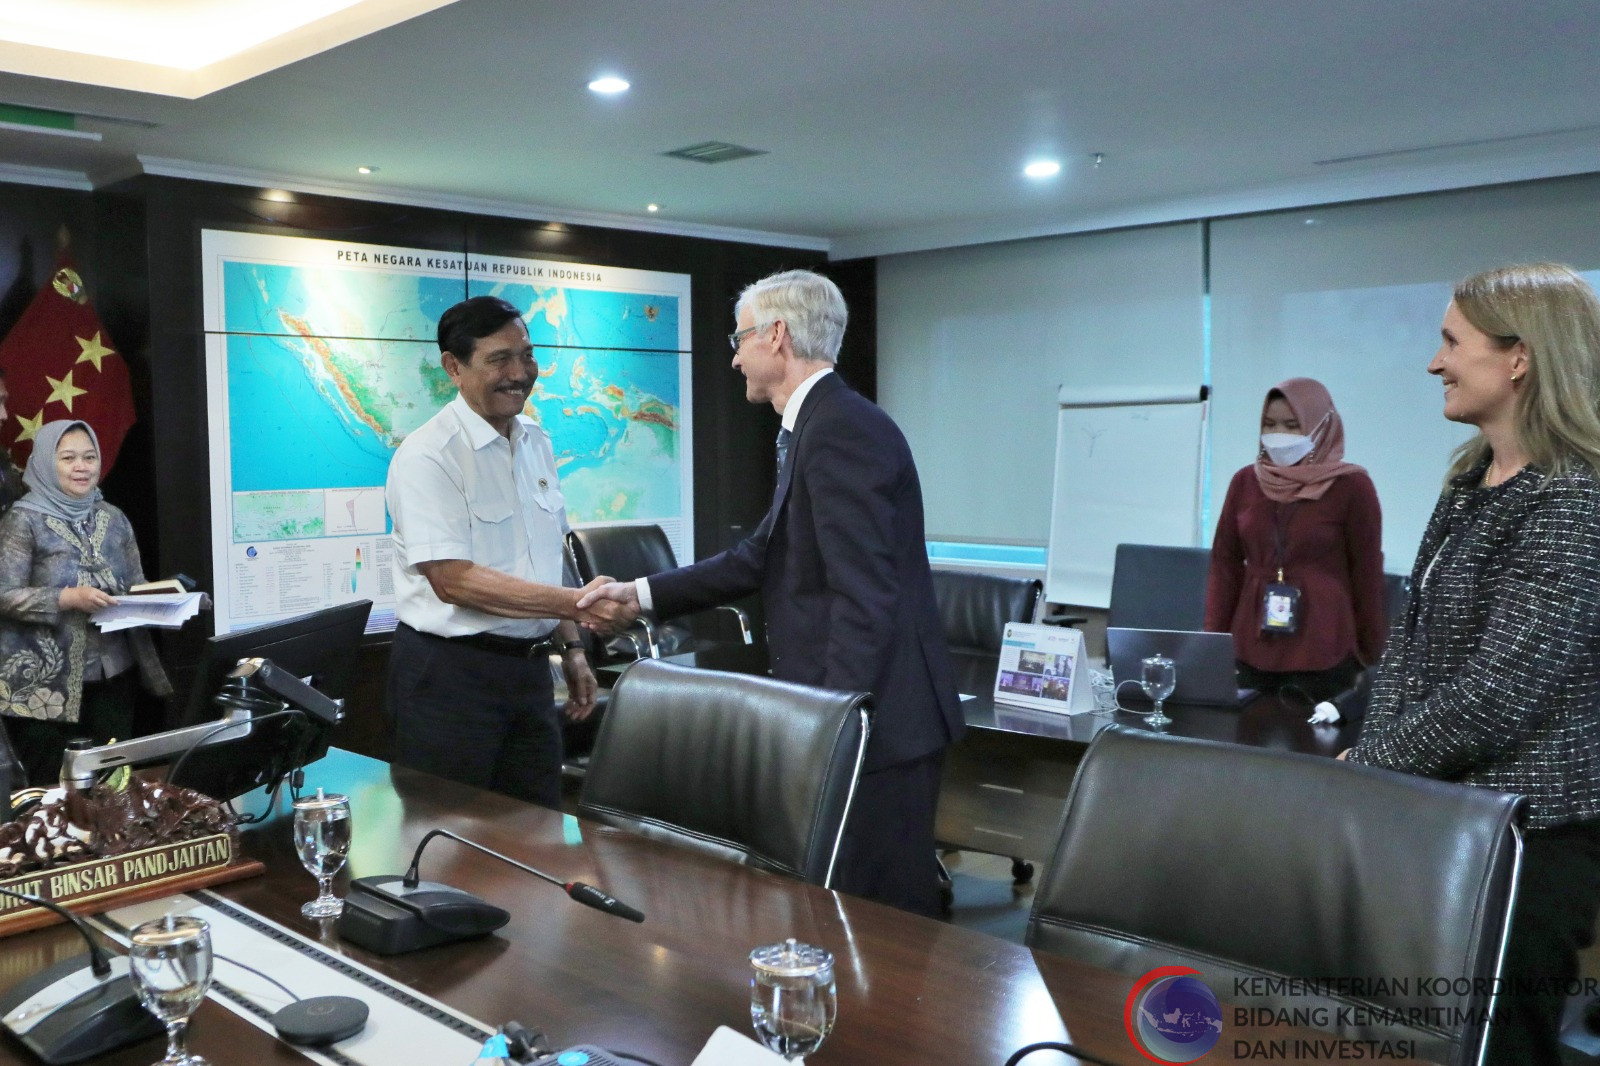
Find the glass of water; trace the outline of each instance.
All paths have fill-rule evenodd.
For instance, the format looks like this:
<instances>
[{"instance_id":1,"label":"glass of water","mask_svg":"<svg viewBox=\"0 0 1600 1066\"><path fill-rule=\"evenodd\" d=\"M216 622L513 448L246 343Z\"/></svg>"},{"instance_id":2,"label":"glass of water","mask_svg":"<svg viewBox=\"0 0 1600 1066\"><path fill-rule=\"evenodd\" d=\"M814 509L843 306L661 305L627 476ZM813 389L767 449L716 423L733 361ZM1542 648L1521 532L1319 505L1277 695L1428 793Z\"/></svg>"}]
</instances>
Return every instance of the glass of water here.
<instances>
[{"instance_id":1,"label":"glass of water","mask_svg":"<svg viewBox=\"0 0 1600 1066\"><path fill-rule=\"evenodd\" d=\"M142 1005L167 1027L168 1045L166 1056L155 1066L208 1066L204 1058L187 1054L186 1045L188 1021L204 998L212 979L212 948L208 923L196 917L170 914L137 926L131 931L129 953L131 973Z\"/></svg>"},{"instance_id":2,"label":"glass of water","mask_svg":"<svg viewBox=\"0 0 1600 1066\"><path fill-rule=\"evenodd\" d=\"M351 842L352 826L348 798L339 794L326 794L319 788L315 796L302 797L294 802L293 830L295 847L303 866L318 880L318 896L302 906L302 915L316 919L336 917L342 913L344 903L332 891L333 878L346 862Z\"/></svg>"},{"instance_id":3,"label":"glass of water","mask_svg":"<svg viewBox=\"0 0 1600 1066\"><path fill-rule=\"evenodd\" d=\"M1152 711L1145 718L1146 723L1152 726L1164 726L1173 720L1163 712L1163 703L1174 691L1176 679L1176 667L1174 661L1164 655L1154 655L1141 660L1141 676L1140 683L1145 695L1153 701Z\"/></svg>"},{"instance_id":4,"label":"glass of water","mask_svg":"<svg viewBox=\"0 0 1600 1066\"><path fill-rule=\"evenodd\" d=\"M752 951L751 1011L754 1030L763 1045L792 1062L799 1062L820 1046L833 1027L838 1007L831 952L798 942L793 938Z\"/></svg>"}]
</instances>

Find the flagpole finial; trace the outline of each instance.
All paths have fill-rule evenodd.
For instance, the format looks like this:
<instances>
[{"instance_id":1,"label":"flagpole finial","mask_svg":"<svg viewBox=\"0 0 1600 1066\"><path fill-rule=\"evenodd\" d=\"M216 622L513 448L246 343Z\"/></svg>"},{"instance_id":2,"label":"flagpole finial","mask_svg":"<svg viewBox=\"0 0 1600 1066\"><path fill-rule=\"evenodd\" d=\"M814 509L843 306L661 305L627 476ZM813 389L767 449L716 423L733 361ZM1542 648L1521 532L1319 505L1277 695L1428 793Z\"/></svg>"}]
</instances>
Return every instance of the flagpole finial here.
<instances>
[{"instance_id":1,"label":"flagpole finial","mask_svg":"<svg viewBox=\"0 0 1600 1066\"><path fill-rule=\"evenodd\" d=\"M56 235L57 250L59 255L67 252L69 248L71 239L69 229L64 222L59 228Z\"/></svg>"}]
</instances>

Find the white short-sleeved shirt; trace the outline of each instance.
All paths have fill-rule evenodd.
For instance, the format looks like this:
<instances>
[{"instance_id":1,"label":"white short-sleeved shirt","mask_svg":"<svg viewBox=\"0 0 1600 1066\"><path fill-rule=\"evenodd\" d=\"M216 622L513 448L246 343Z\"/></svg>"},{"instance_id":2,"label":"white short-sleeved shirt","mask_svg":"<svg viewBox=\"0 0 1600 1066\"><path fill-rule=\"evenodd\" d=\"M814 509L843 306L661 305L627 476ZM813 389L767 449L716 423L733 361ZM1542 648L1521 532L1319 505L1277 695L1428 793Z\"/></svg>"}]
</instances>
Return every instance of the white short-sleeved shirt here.
<instances>
[{"instance_id":1,"label":"white short-sleeved shirt","mask_svg":"<svg viewBox=\"0 0 1600 1066\"><path fill-rule=\"evenodd\" d=\"M460 558L537 584L563 585L562 544L568 525L549 436L529 417L518 415L509 441L458 397L403 441L390 463L385 496L392 521L398 565L396 572L397 618L412 628L444 637L489 632L504 636L539 638L554 630L557 619L512 619L442 602L417 567L419 563Z\"/></svg>"}]
</instances>

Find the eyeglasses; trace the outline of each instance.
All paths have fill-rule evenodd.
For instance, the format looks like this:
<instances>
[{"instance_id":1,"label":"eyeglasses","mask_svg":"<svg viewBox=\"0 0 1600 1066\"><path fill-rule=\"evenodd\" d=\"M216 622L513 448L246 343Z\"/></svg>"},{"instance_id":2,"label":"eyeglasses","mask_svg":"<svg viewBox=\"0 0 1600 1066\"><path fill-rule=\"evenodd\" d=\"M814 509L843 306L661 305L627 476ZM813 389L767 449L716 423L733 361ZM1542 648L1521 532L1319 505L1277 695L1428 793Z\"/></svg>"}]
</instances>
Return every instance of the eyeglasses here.
<instances>
[{"instance_id":1,"label":"eyeglasses","mask_svg":"<svg viewBox=\"0 0 1600 1066\"><path fill-rule=\"evenodd\" d=\"M745 338L773 324L772 322L768 322L741 329L727 336L733 351L738 352Z\"/></svg>"}]
</instances>

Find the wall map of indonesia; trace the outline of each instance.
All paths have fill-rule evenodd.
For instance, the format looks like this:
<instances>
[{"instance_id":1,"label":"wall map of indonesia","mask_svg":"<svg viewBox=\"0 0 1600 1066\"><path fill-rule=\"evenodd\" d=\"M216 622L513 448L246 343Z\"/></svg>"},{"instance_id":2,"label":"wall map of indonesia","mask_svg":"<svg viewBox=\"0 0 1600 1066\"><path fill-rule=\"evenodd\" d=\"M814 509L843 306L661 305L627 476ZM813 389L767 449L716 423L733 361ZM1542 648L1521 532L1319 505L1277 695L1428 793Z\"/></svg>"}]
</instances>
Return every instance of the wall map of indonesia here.
<instances>
[{"instance_id":1,"label":"wall map of indonesia","mask_svg":"<svg viewBox=\"0 0 1600 1066\"><path fill-rule=\"evenodd\" d=\"M236 234L207 234L227 248L212 271L221 299L208 298L212 395L226 396L226 441L213 440L213 522L218 581L232 572L225 614L246 625L364 596L374 600L376 617L392 599L391 560L383 488L390 458L400 443L456 395L440 361L434 331L443 311L467 295L496 294L522 309L541 369L526 411L551 434L569 517L574 523L653 521L668 526L688 525L687 346L687 277L648 275L678 280L682 291L649 292L638 271L340 246L330 242ZM309 554L274 550L308 542L322 546Z\"/></svg>"}]
</instances>

